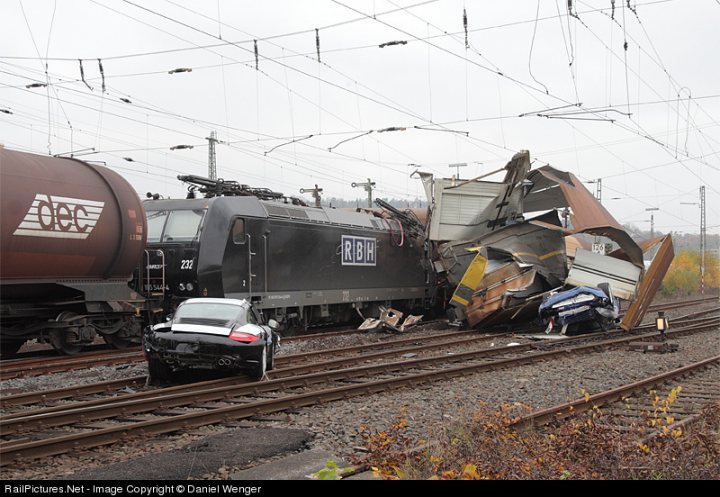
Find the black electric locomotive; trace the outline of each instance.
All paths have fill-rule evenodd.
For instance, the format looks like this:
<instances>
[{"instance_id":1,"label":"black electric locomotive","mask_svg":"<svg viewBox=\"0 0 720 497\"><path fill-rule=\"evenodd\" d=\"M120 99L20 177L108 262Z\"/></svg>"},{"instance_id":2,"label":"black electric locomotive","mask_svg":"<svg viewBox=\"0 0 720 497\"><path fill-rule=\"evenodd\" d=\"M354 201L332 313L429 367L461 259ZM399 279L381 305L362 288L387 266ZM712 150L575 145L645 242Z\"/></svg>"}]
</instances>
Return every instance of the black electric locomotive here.
<instances>
[{"instance_id":1,"label":"black electric locomotive","mask_svg":"<svg viewBox=\"0 0 720 497\"><path fill-rule=\"evenodd\" d=\"M379 304L413 311L430 304L433 293L433 280L423 236L408 236L402 222L375 216L371 213L305 206L298 201L264 189L252 189L244 185L192 176L178 178L201 187L191 186L189 197L195 192L205 193L205 198L147 200L145 204L148 220L148 236L143 283L147 292L163 298L168 312L182 300L193 297L222 297L248 300L265 314L266 319L275 319L286 332L315 325L346 322L358 315L376 315Z\"/></svg>"}]
</instances>

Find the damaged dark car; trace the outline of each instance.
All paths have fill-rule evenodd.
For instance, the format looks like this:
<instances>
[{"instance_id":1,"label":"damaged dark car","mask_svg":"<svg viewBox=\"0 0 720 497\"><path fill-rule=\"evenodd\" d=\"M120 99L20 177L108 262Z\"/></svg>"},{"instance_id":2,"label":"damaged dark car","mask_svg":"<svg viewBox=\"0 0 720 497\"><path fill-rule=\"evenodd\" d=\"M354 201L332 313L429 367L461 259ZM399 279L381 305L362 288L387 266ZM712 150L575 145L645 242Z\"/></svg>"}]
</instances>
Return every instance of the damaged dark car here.
<instances>
[{"instance_id":1,"label":"damaged dark car","mask_svg":"<svg viewBox=\"0 0 720 497\"><path fill-rule=\"evenodd\" d=\"M539 318L547 325L546 332L550 332L557 327L561 327L561 334L589 331L599 328L605 330L612 328L618 320L620 307L618 298L613 297L609 284L602 284L597 288L593 287L581 286L553 294L546 299L539 307Z\"/></svg>"},{"instance_id":2,"label":"damaged dark car","mask_svg":"<svg viewBox=\"0 0 720 497\"><path fill-rule=\"evenodd\" d=\"M187 300L180 304L172 317L166 322L147 328L144 335L143 348L147 361L151 381L162 382L169 380L174 373L185 370L198 369L247 373L252 379L262 379L267 371L273 369L274 357L279 341L279 336L274 330L278 324L272 320L265 324L262 315L246 300L198 298Z\"/></svg>"}]
</instances>

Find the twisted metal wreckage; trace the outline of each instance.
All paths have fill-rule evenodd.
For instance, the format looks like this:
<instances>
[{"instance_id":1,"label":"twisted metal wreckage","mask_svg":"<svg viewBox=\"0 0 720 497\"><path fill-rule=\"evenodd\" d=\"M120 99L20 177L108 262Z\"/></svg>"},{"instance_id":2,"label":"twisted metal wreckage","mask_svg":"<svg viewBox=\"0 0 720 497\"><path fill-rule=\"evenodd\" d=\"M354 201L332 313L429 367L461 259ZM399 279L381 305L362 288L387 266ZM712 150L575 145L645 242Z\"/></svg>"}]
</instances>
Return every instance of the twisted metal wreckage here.
<instances>
[{"instance_id":1,"label":"twisted metal wreckage","mask_svg":"<svg viewBox=\"0 0 720 497\"><path fill-rule=\"evenodd\" d=\"M482 181L486 177L503 169L469 180L434 178L432 174L418 172L425 188L429 204L428 221L423 236L428 242L439 281L453 291L449 304L451 317L475 327L534 320L538 317L538 308L553 295L572 289L563 304L573 303L560 319L560 325L598 317L598 324L606 324L618 317L615 296L631 302L620 324L626 330L636 327L641 321L674 257L671 235L637 243L573 174L547 166L532 170L529 151L522 151L514 156L504 168L506 172L502 182ZM587 235L609 239L620 247L602 254L588 250ZM607 295L611 314L589 312L589 301L600 295L599 288ZM659 246L646 270L644 255ZM558 210L562 210L565 223L561 222ZM604 248L613 246L603 243L596 246Z\"/></svg>"}]
</instances>

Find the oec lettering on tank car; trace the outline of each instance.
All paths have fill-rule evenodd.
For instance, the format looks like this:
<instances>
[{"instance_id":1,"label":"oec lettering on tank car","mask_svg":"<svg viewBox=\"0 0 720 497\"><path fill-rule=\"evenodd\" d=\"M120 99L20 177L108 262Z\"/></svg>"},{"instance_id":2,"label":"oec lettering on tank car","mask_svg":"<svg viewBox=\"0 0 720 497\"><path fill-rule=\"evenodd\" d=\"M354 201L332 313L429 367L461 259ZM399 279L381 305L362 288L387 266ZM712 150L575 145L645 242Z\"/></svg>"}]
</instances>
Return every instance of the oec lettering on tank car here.
<instances>
[{"instance_id":1,"label":"oec lettering on tank car","mask_svg":"<svg viewBox=\"0 0 720 497\"><path fill-rule=\"evenodd\" d=\"M49 237L67 239L86 239L91 233L103 211L105 202L54 196L37 193L26 215L13 233L16 236L28 236Z\"/></svg>"},{"instance_id":2,"label":"oec lettering on tank car","mask_svg":"<svg viewBox=\"0 0 720 497\"><path fill-rule=\"evenodd\" d=\"M0 216L0 290L3 296L0 311L0 353L4 356L12 355L29 339L51 343L61 353L74 354L100 335L113 346L122 348L141 341L142 321L138 316L144 313L146 301L129 283L142 258L145 247L146 221L142 203L130 184L111 169L70 158L44 156L14 151L0 147L0 195L4 202Z\"/></svg>"}]
</instances>

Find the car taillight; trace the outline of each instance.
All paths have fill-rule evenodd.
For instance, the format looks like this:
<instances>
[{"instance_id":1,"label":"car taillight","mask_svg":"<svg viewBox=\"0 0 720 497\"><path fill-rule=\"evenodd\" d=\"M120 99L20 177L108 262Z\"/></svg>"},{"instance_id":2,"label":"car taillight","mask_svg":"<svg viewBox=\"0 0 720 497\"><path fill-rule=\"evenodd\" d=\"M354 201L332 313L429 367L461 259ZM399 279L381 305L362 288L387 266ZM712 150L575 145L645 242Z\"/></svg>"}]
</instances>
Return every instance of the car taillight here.
<instances>
[{"instance_id":1,"label":"car taillight","mask_svg":"<svg viewBox=\"0 0 720 497\"><path fill-rule=\"evenodd\" d=\"M229 337L232 340L246 343L253 342L259 340L259 337L255 335L243 332L237 331L232 331Z\"/></svg>"}]
</instances>

